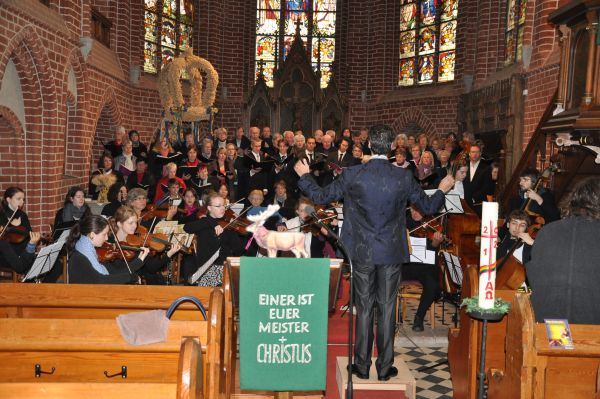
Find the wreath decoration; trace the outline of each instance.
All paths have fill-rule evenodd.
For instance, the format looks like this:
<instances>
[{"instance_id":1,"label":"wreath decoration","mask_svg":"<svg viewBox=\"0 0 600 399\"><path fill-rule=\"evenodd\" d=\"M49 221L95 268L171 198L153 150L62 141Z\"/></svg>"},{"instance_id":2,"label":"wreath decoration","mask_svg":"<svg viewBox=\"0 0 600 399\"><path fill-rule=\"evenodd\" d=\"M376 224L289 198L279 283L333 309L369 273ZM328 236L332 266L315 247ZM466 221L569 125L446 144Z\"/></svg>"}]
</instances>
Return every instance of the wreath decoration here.
<instances>
[{"instance_id":1,"label":"wreath decoration","mask_svg":"<svg viewBox=\"0 0 600 399\"><path fill-rule=\"evenodd\" d=\"M217 72L209 61L193 54L192 48L188 48L182 56L174 58L171 62L162 68L159 77L159 93L164 112L164 119L170 121L192 121L209 120L212 113L217 111L213 106L216 96L216 92L219 81L219 77ZM190 105L185 105L180 78L183 71L187 72L191 88ZM203 91L203 82L202 71L206 76L206 85Z\"/></svg>"}]
</instances>

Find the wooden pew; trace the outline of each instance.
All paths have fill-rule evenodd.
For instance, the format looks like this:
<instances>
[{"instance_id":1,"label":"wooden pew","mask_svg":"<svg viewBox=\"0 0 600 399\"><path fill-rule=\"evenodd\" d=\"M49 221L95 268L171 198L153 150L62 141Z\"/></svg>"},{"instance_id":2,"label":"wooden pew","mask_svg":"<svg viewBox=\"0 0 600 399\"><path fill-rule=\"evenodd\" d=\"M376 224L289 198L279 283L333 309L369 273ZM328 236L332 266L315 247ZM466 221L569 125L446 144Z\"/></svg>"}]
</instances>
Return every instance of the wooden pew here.
<instances>
[{"instance_id":1,"label":"wooden pew","mask_svg":"<svg viewBox=\"0 0 600 399\"><path fill-rule=\"evenodd\" d=\"M505 362L501 367L489 369L488 374L489 387L488 398L543 399L565 398L574 399L595 398L600 395L600 387L598 387L600 362L600 325L586 325L570 324L571 332L575 347L573 350L549 348L545 323L536 323L529 294L517 293L513 307L507 316L505 347L506 354Z\"/></svg>"},{"instance_id":2,"label":"wooden pew","mask_svg":"<svg viewBox=\"0 0 600 399\"><path fill-rule=\"evenodd\" d=\"M477 395L477 375L479 367L480 343L482 322L468 317L463 307L460 311L460 323L459 328L450 328L448 334L448 357L453 388L453 399L475 399ZM486 354L486 369L502 367L505 361L504 343L506 330L506 317L499 322L488 323ZM478 294L478 267L470 266L463 271L463 283L461 297L466 298ZM508 290L496 290L496 297L512 303L514 302L516 291Z\"/></svg>"},{"instance_id":3,"label":"wooden pew","mask_svg":"<svg viewBox=\"0 0 600 399\"><path fill-rule=\"evenodd\" d=\"M122 339L116 320L100 319L78 319L6 318L0 320L0 398L42 397L56 397L65 398L86 397L85 392L94 392L94 397L161 398L219 398L223 396L222 368L224 317L224 300L222 290L216 289L211 293L209 317L207 321L176 320L170 322L167 342L138 346L129 345ZM127 378L106 378L104 370L110 375L119 372L123 365L127 366ZM40 364L42 371L48 372L55 366L55 373L48 375L43 373L36 379L35 364Z\"/></svg>"},{"instance_id":4,"label":"wooden pew","mask_svg":"<svg viewBox=\"0 0 600 399\"><path fill-rule=\"evenodd\" d=\"M181 286L114 285L62 284L39 284L5 283L0 290L0 317L37 318L76 318L101 319L114 318L120 314L138 311L158 309L167 309L174 300L182 296L193 296L199 299L208 310L209 300L213 287ZM196 306L191 303L182 303L173 315L173 319L180 320L197 320L201 318Z\"/></svg>"}]
</instances>

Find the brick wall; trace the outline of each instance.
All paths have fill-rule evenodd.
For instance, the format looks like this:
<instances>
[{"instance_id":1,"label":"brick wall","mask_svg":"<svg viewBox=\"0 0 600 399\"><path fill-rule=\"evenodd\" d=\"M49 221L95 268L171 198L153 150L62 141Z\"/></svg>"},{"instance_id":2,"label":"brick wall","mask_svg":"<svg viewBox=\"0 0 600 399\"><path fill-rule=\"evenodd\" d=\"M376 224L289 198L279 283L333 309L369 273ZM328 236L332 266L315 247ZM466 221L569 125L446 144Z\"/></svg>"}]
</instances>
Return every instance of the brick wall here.
<instances>
[{"instance_id":1,"label":"brick wall","mask_svg":"<svg viewBox=\"0 0 600 399\"><path fill-rule=\"evenodd\" d=\"M142 73L138 82L129 82L129 69L143 66L143 1L51 0L49 8L35 0L9 0L0 7L0 82L9 58L15 63L24 95L26 119L21 127L10 110L0 108L0 144L11 143L14 151L0 153L0 191L17 181L27 191L26 209L35 225L50 223L69 186L87 183L91 165L96 163L100 148L93 136L109 140L117 124L139 130L143 139L147 142L160 122L160 104L155 76ZM505 0L461 0L458 24L458 46L456 80L451 83L415 88L397 88L399 2L395 0L338 0L337 57L335 67L337 84L347 101L350 127L356 129L376 123L388 123L398 132L414 123L433 136L457 129L456 116L457 97L465 91L463 76L473 76L473 87L484 87L504 77L508 70L502 66ZM196 52L211 62L219 72L220 84L216 104L220 111L216 118L216 125L225 127L231 132L239 125L246 123L244 105L254 82L255 2L231 0L200 0L194 42ZM557 0L528 1L526 40L534 49L528 70L519 66L515 69L525 75L529 92L525 104L525 145L556 86L557 66L557 44L554 29L546 23L547 15L560 4ZM80 37L90 37L90 12L92 4L113 22L111 46L123 75L119 79L101 64L90 64L80 53ZM69 93L67 82L70 69L76 77L76 94ZM19 160L26 162L22 168L13 166Z\"/></svg>"}]
</instances>

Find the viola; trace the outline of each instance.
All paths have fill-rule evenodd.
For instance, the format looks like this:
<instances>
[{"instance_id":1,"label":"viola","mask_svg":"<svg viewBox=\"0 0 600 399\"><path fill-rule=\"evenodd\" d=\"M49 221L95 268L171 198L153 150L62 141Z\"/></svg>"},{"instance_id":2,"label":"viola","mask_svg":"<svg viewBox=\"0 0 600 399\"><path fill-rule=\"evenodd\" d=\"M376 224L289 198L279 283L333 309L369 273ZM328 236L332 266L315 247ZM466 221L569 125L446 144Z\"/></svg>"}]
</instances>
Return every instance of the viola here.
<instances>
[{"instance_id":1,"label":"viola","mask_svg":"<svg viewBox=\"0 0 600 399\"><path fill-rule=\"evenodd\" d=\"M413 229L409 231L410 235L418 237L425 238L432 240L435 233L443 233L443 227L439 219L440 218L424 218L420 225Z\"/></svg>"},{"instance_id":2,"label":"viola","mask_svg":"<svg viewBox=\"0 0 600 399\"><path fill-rule=\"evenodd\" d=\"M323 234L322 233L321 228L318 223L321 223L329 225L333 220L337 218L337 211L333 208L326 208L322 205L316 205L315 208L318 220L311 216L307 218L303 224L299 226L301 231L305 233L310 233L315 236L319 236Z\"/></svg>"}]
</instances>

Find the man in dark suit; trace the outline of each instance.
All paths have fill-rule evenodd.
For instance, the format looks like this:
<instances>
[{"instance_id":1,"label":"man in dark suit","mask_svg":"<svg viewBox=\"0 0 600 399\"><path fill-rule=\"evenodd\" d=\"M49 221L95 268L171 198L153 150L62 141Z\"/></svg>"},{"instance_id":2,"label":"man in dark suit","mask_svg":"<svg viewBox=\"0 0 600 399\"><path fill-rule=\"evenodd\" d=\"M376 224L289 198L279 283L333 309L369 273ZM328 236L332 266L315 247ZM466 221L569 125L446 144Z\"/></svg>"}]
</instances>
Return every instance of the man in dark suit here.
<instances>
[{"instance_id":1,"label":"man in dark suit","mask_svg":"<svg viewBox=\"0 0 600 399\"><path fill-rule=\"evenodd\" d=\"M351 153L348 151L349 145L349 140L345 138L342 138L339 143L339 146L337 150L329 153L327 159L328 164L326 168L327 172L323 179L323 184L329 184L342 173L343 169L348 167L354 165L354 160Z\"/></svg>"},{"instance_id":2,"label":"man in dark suit","mask_svg":"<svg viewBox=\"0 0 600 399\"><path fill-rule=\"evenodd\" d=\"M467 176L463 182L465 195L465 199L471 208L481 217L482 202L487 200L487 195L494 195L494 184L491 173L491 168L487 165L481 162L481 146L478 144L472 144L469 151L469 158Z\"/></svg>"},{"instance_id":3,"label":"man in dark suit","mask_svg":"<svg viewBox=\"0 0 600 399\"><path fill-rule=\"evenodd\" d=\"M244 128L240 126L236 131L235 138L228 140L228 143L232 143L235 144L238 149L245 150L249 148L250 148L250 140L245 135Z\"/></svg>"},{"instance_id":4,"label":"man in dark suit","mask_svg":"<svg viewBox=\"0 0 600 399\"><path fill-rule=\"evenodd\" d=\"M371 128L370 135L373 157L366 163L348 168L331 184L321 188L309 174L309 168L304 159L295 164L295 169L299 176L299 188L317 204L344 199L344 223L341 234L341 241L348 250L354 265L355 293L357 313L355 357L352 372L360 378L367 379L371 362L371 350L373 339L374 305L377 304L378 320L376 341L378 350L376 365L379 380L385 381L397 375L398 371L393 365L394 357L393 345L395 324L396 298L402 264L410 261L406 234L405 211L408 202L417 206L426 214L432 214L442 206L445 192L449 191L453 185L453 178L449 176L442 180L438 190L429 198L406 169L394 167L387 158L394 135L390 127L379 125Z\"/></svg>"}]
</instances>

